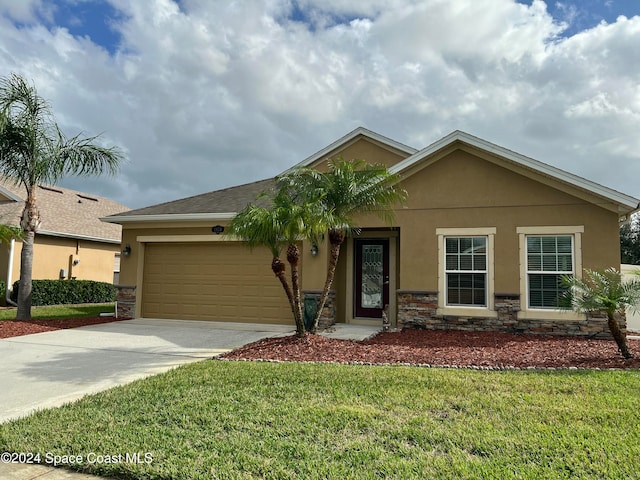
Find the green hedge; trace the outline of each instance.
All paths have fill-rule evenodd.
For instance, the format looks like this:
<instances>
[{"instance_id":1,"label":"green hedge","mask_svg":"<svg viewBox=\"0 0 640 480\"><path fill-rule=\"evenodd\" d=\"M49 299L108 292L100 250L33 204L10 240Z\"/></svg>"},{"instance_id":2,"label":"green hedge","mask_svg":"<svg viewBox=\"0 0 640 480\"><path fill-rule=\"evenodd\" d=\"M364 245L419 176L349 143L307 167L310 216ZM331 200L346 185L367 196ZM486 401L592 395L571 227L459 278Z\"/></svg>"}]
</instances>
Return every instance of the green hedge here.
<instances>
[{"instance_id":1,"label":"green hedge","mask_svg":"<svg viewBox=\"0 0 640 480\"><path fill-rule=\"evenodd\" d=\"M116 289L114 285L109 283L86 280L32 280L32 306L76 304L89 303L107 303L116 301ZM13 285L13 290L10 298L15 302L17 301L19 283L17 280Z\"/></svg>"}]
</instances>

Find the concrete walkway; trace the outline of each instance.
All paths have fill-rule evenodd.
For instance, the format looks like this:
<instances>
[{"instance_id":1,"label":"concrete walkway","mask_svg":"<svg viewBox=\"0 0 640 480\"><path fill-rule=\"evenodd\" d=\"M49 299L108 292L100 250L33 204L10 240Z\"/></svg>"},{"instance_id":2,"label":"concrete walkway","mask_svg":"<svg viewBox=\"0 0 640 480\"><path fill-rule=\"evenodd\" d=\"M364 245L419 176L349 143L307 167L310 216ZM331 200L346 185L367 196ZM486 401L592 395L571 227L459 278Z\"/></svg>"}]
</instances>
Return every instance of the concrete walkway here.
<instances>
[{"instance_id":1,"label":"concrete walkway","mask_svg":"<svg viewBox=\"0 0 640 480\"><path fill-rule=\"evenodd\" d=\"M0 356L3 360L3 367L0 371L0 423L24 416L36 410L54 407L76 400L84 396L166 371L181 365L213 357L263 338L293 334L292 326L150 319L135 319L10 338L0 340ZM8 464L0 462L0 479L78 480L97 478L43 465ZM334 338L363 340L379 331L380 327L338 324L322 334Z\"/></svg>"}]
</instances>

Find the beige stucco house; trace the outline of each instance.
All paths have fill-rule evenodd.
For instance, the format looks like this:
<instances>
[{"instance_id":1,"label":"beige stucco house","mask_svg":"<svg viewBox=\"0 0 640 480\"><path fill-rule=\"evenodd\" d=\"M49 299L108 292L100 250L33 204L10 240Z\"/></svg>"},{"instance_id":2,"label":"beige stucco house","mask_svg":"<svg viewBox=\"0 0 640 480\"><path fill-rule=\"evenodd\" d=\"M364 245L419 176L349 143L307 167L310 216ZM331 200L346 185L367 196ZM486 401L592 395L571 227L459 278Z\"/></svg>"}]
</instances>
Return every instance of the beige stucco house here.
<instances>
[{"instance_id":1,"label":"beige stucco house","mask_svg":"<svg viewBox=\"0 0 640 480\"><path fill-rule=\"evenodd\" d=\"M125 211L129 208L109 199L56 186L42 185L37 188L36 197L42 220L41 228L36 234L34 246L33 279L72 279L114 282L119 270L121 231L120 225L101 222L100 218L109 215ZM0 178L0 220L3 224L19 226L27 191L4 178ZM20 240L16 240L7 245L0 246L0 269L9 290L20 275L20 259L22 244Z\"/></svg>"},{"instance_id":2,"label":"beige stucco house","mask_svg":"<svg viewBox=\"0 0 640 480\"><path fill-rule=\"evenodd\" d=\"M581 275L582 269L619 268L619 221L638 208L639 200L457 130L420 151L360 127L299 163L323 169L327 158L338 156L382 163L401 176L401 183L408 193L408 203L397 208L392 226L374 218L362 218L362 233L346 242L338 267L331 304L325 312L325 322L379 323L386 307L392 325L434 328L596 335L608 332L605 321L558 310L559 276L566 274ZM123 226L123 244L131 253L121 261L120 313L144 317L248 322L293 323L285 296L270 269L270 256L266 250L249 251L243 243L228 237L222 229L241 208L275 183L270 179L110 216L103 220ZM307 296L317 295L324 283L328 249L326 243L318 245L316 256L308 242L303 242L302 287Z\"/></svg>"}]
</instances>

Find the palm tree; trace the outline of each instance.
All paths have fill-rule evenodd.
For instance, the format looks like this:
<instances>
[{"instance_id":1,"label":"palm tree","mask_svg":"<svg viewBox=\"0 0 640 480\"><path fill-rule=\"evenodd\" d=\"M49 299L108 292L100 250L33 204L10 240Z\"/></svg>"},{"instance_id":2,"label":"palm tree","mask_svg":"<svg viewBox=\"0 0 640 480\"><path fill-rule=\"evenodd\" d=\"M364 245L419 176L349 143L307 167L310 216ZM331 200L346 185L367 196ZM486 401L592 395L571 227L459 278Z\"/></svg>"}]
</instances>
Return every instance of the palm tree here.
<instances>
[{"instance_id":1,"label":"palm tree","mask_svg":"<svg viewBox=\"0 0 640 480\"><path fill-rule=\"evenodd\" d=\"M313 212L317 215L316 228L323 224L328 231L330 251L326 278L311 332L315 332L334 279L341 247L348 235L357 229L356 214L373 212L391 224L393 217L392 205L406 201L407 192L398 186L399 175L390 173L386 166L379 164L370 164L363 160L346 161L341 156L328 161L329 170L325 173L306 167L293 170L279 178L280 183L284 186L292 197L300 203L320 206Z\"/></svg>"},{"instance_id":2,"label":"palm tree","mask_svg":"<svg viewBox=\"0 0 640 480\"><path fill-rule=\"evenodd\" d=\"M27 196L20 224L24 234L21 256L20 281L19 285L17 319L31 320L31 299L34 238L41 223L36 196L37 186L42 183L54 184L67 174L85 176L106 173L115 174L123 157L118 149L99 146L94 143L97 137L83 137L77 135L68 139L59 129L48 104L26 80L17 74L0 79L0 174L25 188Z\"/></svg>"},{"instance_id":3,"label":"palm tree","mask_svg":"<svg viewBox=\"0 0 640 480\"><path fill-rule=\"evenodd\" d=\"M565 309L570 309L579 313L606 312L609 329L620 351L624 358L632 358L632 354L628 348L625 334L621 329L615 315L624 313L625 307L635 312L640 306L640 277L623 283L621 273L613 267L603 271L585 269L583 279L572 276L562 276L563 285L568 289L565 293L563 298L566 302Z\"/></svg>"},{"instance_id":4,"label":"palm tree","mask_svg":"<svg viewBox=\"0 0 640 480\"><path fill-rule=\"evenodd\" d=\"M317 217L313 211L313 206L293 202L287 191L280 187L271 199L272 205L268 208L250 204L237 214L231 222L229 227L230 233L245 241L250 249L259 246L266 246L270 251L273 257L271 267L275 275L281 283L290 303L296 326L296 332L299 337L305 336L305 331L302 313L302 303L300 297L299 267L300 253L298 243L303 237L313 236L316 229L314 221ZM286 277L286 266L280 257L282 250L287 247L286 257L291 267L291 287ZM269 197L268 192L261 197Z\"/></svg>"}]
</instances>

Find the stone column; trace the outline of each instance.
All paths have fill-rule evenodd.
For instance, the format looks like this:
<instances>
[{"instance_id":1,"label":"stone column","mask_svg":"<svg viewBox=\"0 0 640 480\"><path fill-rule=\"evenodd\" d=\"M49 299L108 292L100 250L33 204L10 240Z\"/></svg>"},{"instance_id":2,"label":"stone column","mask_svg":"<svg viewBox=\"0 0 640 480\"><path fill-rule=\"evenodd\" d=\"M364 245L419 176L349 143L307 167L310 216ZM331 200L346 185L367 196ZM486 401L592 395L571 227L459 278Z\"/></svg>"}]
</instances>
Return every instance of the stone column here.
<instances>
[{"instance_id":1,"label":"stone column","mask_svg":"<svg viewBox=\"0 0 640 480\"><path fill-rule=\"evenodd\" d=\"M137 285L116 285L116 312L117 318L135 318L136 296Z\"/></svg>"},{"instance_id":2,"label":"stone column","mask_svg":"<svg viewBox=\"0 0 640 480\"><path fill-rule=\"evenodd\" d=\"M397 318L397 328L400 329L417 327L430 329L437 328L436 324L442 323L442 318L437 318L438 298L438 291L413 291L397 290L397 307L398 311Z\"/></svg>"},{"instance_id":3,"label":"stone column","mask_svg":"<svg viewBox=\"0 0 640 480\"><path fill-rule=\"evenodd\" d=\"M520 293L494 293L494 308L498 314L499 330L512 332L517 330L518 323L517 312L521 310Z\"/></svg>"}]
</instances>

